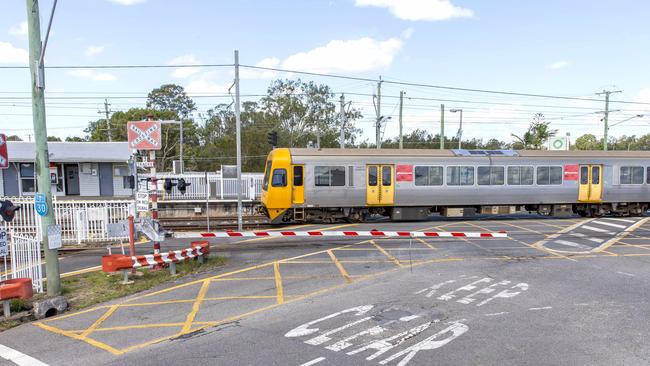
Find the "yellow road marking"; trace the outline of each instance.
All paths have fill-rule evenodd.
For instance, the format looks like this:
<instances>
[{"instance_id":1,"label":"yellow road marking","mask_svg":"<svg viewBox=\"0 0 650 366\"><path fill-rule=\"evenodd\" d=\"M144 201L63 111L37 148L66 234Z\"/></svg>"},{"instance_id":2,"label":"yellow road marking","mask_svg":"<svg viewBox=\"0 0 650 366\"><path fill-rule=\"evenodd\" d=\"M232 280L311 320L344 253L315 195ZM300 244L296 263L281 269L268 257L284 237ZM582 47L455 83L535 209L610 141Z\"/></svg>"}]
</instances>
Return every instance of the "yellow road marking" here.
<instances>
[{"instance_id":1,"label":"yellow road marking","mask_svg":"<svg viewBox=\"0 0 650 366\"><path fill-rule=\"evenodd\" d=\"M95 339L81 337L80 335L54 327L47 325L42 322L36 322L38 323L33 323L34 325L51 332L69 337L78 340L85 342L98 348L102 349L111 353L114 355L121 355L125 351L119 350L104 343L93 340Z\"/></svg>"},{"instance_id":2,"label":"yellow road marking","mask_svg":"<svg viewBox=\"0 0 650 366\"><path fill-rule=\"evenodd\" d=\"M277 261L273 263L274 274L275 278L276 293L277 303L281 305L284 301L284 296L282 279L280 271L279 262Z\"/></svg>"},{"instance_id":3,"label":"yellow road marking","mask_svg":"<svg viewBox=\"0 0 650 366\"><path fill-rule=\"evenodd\" d=\"M437 250L437 248L432 245L424 240L420 238L417 238L415 239L429 248L433 250Z\"/></svg>"},{"instance_id":4,"label":"yellow road marking","mask_svg":"<svg viewBox=\"0 0 650 366\"><path fill-rule=\"evenodd\" d=\"M348 273L338 259L334 254L332 250L328 250L328 254L335 265L338 269L341 275L345 280L347 283L351 283L352 281Z\"/></svg>"},{"instance_id":5,"label":"yellow road marking","mask_svg":"<svg viewBox=\"0 0 650 366\"><path fill-rule=\"evenodd\" d=\"M383 248L377 244L374 240L371 240L370 243L372 244L383 254L392 262L396 265L400 267L402 267L402 265L398 259L388 252Z\"/></svg>"},{"instance_id":6,"label":"yellow road marking","mask_svg":"<svg viewBox=\"0 0 650 366\"><path fill-rule=\"evenodd\" d=\"M615 244L620 240L624 238L644 224L650 220L650 217L648 217L638 221L634 224L625 229L623 232L619 232L615 237L609 240L591 251L596 253L603 251Z\"/></svg>"},{"instance_id":7,"label":"yellow road marking","mask_svg":"<svg viewBox=\"0 0 650 366\"><path fill-rule=\"evenodd\" d=\"M208 289L210 285L210 280L206 279L201 287L194 303L191 311L188 315L181 331L181 335L189 332L192 324L200 308L200 306L206 296Z\"/></svg>"},{"instance_id":8,"label":"yellow road marking","mask_svg":"<svg viewBox=\"0 0 650 366\"><path fill-rule=\"evenodd\" d=\"M89 335L97 328L109 317L118 309L118 305L112 305L107 311L80 335L81 337L85 338Z\"/></svg>"}]
</instances>

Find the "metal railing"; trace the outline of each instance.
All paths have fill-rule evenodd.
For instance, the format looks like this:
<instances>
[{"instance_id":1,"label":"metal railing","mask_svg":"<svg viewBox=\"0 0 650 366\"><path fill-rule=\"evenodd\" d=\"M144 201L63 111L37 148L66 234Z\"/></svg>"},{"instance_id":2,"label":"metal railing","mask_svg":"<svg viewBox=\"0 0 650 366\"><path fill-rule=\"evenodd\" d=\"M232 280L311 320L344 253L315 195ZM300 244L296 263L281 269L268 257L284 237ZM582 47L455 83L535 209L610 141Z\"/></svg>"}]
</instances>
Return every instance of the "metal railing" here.
<instances>
[{"instance_id":1,"label":"metal railing","mask_svg":"<svg viewBox=\"0 0 650 366\"><path fill-rule=\"evenodd\" d=\"M50 209L54 210L57 224L61 226L62 242L69 243L96 242L127 239L127 237L109 237L107 227L109 223L117 223L126 219L131 214L135 214L135 204L133 200L109 200L105 201L89 200L80 201L72 200L58 200L53 196L53 205ZM16 213L13 221L9 223L4 223L6 230L20 236L34 236L38 241L42 240L41 229L41 217L34 211L34 197L23 196L19 197L5 197L21 207Z\"/></svg>"},{"instance_id":2,"label":"metal railing","mask_svg":"<svg viewBox=\"0 0 650 366\"><path fill-rule=\"evenodd\" d=\"M11 278L31 278L34 290L40 293L43 292L43 279L40 241L33 236L25 235L17 235L12 233L10 236L11 274Z\"/></svg>"},{"instance_id":3,"label":"metal railing","mask_svg":"<svg viewBox=\"0 0 650 366\"><path fill-rule=\"evenodd\" d=\"M237 178L223 178L219 173L208 173L206 178L206 173L188 173L182 174L160 173L156 175L159 180L157 181L158 197L159 201L188 200L205 200L207 199L220 201L237 199ZM259 173L242 173L242 199L252 201L260 198L263 178L263 174ZM163 188L164 180L171 178L179 179L182 178L188 183L192 183L188 186L185 194L181 194L175 187L171 193L166 193Z\"/></svg>"}]
</instances>

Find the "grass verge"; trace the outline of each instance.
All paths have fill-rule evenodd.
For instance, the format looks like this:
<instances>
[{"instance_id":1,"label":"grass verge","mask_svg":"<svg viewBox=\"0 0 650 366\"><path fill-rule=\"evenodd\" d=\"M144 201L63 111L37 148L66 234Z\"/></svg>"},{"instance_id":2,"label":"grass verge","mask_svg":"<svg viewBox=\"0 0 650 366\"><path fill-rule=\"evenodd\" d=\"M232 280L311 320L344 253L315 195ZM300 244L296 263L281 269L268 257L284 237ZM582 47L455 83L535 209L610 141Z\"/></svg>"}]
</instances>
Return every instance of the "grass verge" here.
<instances>
[{"instance_id":1,"label":"grass verge","mask_svg":"<svg viewBox=\"0 0 650 366\"><path fill-rule=\"evenodd\" d=\"M167 269L158 270L140 269L141 275L129 276L133 283L125 285L121 284L123 278L121 273L115 274L107 274L101 271L85 273L61 279L62 295L67 297L69 304L69 310L79 310L97 304L144 291L173 280L177 280L186 276L203 272L222 266L226 263L226 257L211 256L202 264L195 260L190 260L177 264L177 275L172 276ZM27 321L31 319L13 319L0 321L0 331L17 326L23 321ZM24 301L12 301L12 312L17 312L30 308L30 304ZM45 294L37 294L32 300L44 299Z\"/></svg>"}]
</instances>

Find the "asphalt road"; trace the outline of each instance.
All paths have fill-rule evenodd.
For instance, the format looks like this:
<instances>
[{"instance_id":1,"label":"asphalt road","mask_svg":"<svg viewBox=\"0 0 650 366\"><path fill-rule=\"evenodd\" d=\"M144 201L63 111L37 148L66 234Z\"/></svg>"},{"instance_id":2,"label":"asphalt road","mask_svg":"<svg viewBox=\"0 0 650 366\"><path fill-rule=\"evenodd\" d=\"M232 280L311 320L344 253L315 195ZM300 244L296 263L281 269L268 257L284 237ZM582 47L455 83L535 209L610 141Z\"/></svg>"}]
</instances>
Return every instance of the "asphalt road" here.
<instances>
[{"instance_id":1,"label":"asphalt road","mask_svg":"<svg viewBox=\"0 0 650 366\"><path fill-rule=\"evenodd\" d=\"M344 226L345 230L443 230L458 231L507 230L509 239L428 238L424 240L291 238L214 241L214 250L231 258L226 268L107 304L11 329L0 334L0 359L17 357L5 364L52 365L149 365L172 364L213 365L467 365L646 365L650 363L650 345L645 341L650 333L648 297L650 293L650 220L646 218L552 219L530 218L439 220L415 223L379 223ZM314 225L308 229L344 229L338 225ZM74 271L81 261L70 259ZM184 241L166 245L187 245Z\"/></svg>"}]
</instances>

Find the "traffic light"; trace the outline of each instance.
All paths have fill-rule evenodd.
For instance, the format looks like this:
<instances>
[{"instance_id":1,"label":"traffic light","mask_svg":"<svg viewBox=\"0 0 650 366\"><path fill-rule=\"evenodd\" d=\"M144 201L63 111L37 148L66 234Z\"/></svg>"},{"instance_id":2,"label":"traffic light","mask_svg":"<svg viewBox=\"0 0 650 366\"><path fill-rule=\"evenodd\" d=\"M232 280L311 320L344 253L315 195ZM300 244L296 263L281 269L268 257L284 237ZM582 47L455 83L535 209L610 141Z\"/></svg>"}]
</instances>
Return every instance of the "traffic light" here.
<instances>
[{"instance_id":1,"label":"traffic light","mask_svg":"<svg viewBox=\"0 0 650 366\"><path fill-rule=\"evenodd\" d=\"M278 144L278 135L276 131L272 131L268 133L267 141L271 146L276 147Z\"/></svg>"},{"instance_id":2,"label":"traffic light","mask_svg":"<svg viewBox=\"0 0 650 366\"><path fill-rule=\"evenodd\" d=\"M178 189L181 194L185 194L186 192L187 186L191 185L191 183L186 183L184 179L185 178L179 178L177 184L176 184Z\"/></svg>"},{"instance_id":3,"label":"traffic light","mask_svg":"<svg viewBox=\"0 0 650 366\"><path fill-rule=\"evenodd\" d=\"M0 206L0 215L6 223L7 222L11 222L13 219L15 215L15 211L19 210L21 206L14 206L12 202L8 200L4 200L6 201L0 201L1 202L2 202Z\"/></svg>"},{"instance_id":4,"label":"traffic light","mask_svg":"<svg viewBox=\"0 0 650 366\"><path fill-rule=\"evenodd\" d=\"M165 179L164 182L163 187L165 191L167 194L171 194L173 186L176 185L173 181L172 183L172 179Z\"/></svg>"}]
</instances>

